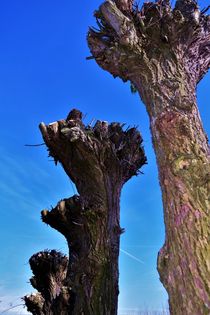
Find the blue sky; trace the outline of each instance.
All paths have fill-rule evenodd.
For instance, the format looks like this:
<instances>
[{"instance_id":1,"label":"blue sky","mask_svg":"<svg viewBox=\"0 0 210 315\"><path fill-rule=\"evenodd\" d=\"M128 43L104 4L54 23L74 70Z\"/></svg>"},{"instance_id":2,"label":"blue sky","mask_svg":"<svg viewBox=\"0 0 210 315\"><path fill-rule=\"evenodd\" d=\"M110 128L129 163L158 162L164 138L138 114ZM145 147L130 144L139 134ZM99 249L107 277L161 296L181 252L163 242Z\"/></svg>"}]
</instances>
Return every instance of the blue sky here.
<instances>
[{"instance_id":1,"label":"blue sky","mask_svg":"<svg viewBox=\"0 0 210 315\"><path fill-rule=\"evenodd\" d=\"M151 142L147 113L138 96L130 93L129 84L124 84L99 68L94 61L86 61L86 57L90 55L86 42L87 25L94 25L92 14L102 1L85 1L25 0L1 0L0 7L0 114L1 119L0 138L1 143L0 150L0 204L0 253L0 312L11 303L18 304L20 296L33 291L28 281L31 275L28 260L33 253L47 248L67 251L65 239L57 232L43 224L40 219L40 211L55 204L62 198L68 197L74 194L70 181L60 166L56 166L48 159L45 147L31 148L25 147L24 144L34 144L43 142L37 125L42 121L48 123L66 117L71 108L76 107L86 114L85 122L89 122L94 118L104 120L125 122L129 125L138 125L143 136L148 165L143 168L144 174L131 180L124 186L121 199L121 225L126 230L121 239L120 270L120 288L119 309L159 309L166 305L167 296L159 280L156 270L156 261L157 253L164 241L164 232L162 206L155 159ZM198 97L199 107L206 132L210 134L209 114L210 110L208 103L210 78L209 73L198 86ZM139 261L126 254L126 252L136 257ZM203 6L207 5L209 1L203 1Z\"/></svg>"}]
</instances>

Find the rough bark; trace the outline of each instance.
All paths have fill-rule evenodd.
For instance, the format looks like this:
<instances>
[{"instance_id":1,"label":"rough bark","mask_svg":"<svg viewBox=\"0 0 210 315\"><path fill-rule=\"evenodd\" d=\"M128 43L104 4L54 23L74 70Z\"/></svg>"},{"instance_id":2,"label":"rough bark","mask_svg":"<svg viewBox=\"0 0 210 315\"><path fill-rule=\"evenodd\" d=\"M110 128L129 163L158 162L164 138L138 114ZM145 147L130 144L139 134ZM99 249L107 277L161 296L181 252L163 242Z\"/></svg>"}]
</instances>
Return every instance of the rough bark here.
<instances>
[{"instance_id":1,"label":"rough bark","mask_svg":"<svg viewBox=\"0 0 210 315\"><path fill-rule=\"evenodd\" d=\"M137 6L123 11L117 2L109 0L103 3L95 14L99 27L98 31L91 29L88 34L88 41L90 49L97 63L104 69L110 72L114 77L118 76L125 81L130 80L132 84L138 91L147 109L150 119L151 132L159 170L159 178L162 191L166 233L165 243L158 256L158 268L161 280L169 295L169 302L171 314L176 315L184 314L189 315L210 314L210 224L209 211L210 207L209 198L209 150L207 138L203 129L196 103L196 86L208 70L210 65L210 17L205 15L206 9L200 10L196 1L192 0L178 0L173 9L168 1L145 2L140 10Z\"/></svg>"},{"instance_id":2,"label":"rough bark","mask_svg":"<svg viewBox=\"0 0 210 315\"><path fill-rule=\"evenodd\" d=\"M94 127L84 125L82 121L82 114L77 110L72 110L66 120L61 120L48 125L41 123L40 128L45 142L49 150L49 155L62 164L66 173L75 184L79 193L71 198L62 200L50 211L42 210L42 220L64 235L68 243L69 249L69 262L67 267L66 257L54 251L38 253L29 260L34 276L31 281L32 285L41 293L25 297L26 304L30 312L37 315L56 315L61 314L82 315L117 315L118 287L118 279L119 275L118 266L120 235L123 231L120 226L120 216L119 207L121 187L131 177L138 174L139 168L147 162L142 147L142 138L138 131L134 128L123 130L123 125L116 123L109 124L104 121L97 121Z\"/></svg>"},{"instance_id":3,"label":"rough bark","mask_svg":"<svg viewBox=\"0 0 210 315\"><path fill-rule=\"evenodd\" d=\"M68 310L70 307L70 303L72 295L70 288L65 285L65 281L67 273L68 261L67 257L58 252L54 250L37 253L32 256L29 261L31 269L34 275L30 280L33 287L38 290L39 293L32 294L24 297L25 303L27 307L28 311L35 315L55 314L59 314L63 315L68 314ZM57 313L54 312L55 309Z\"/></svg>"}]
</instances>

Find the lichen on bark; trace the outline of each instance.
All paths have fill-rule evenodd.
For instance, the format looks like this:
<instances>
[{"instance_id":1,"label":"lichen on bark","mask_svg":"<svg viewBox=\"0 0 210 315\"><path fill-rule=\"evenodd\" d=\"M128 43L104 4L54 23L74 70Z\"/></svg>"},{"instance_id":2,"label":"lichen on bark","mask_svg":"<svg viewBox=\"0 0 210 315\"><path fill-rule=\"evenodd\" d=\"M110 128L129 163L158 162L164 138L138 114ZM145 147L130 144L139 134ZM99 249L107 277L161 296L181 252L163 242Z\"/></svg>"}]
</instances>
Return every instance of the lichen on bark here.
<instances>
[{"instance_id":1,"label":"lichen on bark","mask_svg":"<svg viewBox=\"0 0 210 315\"><path fill-rule=\"evenodd\" d=\"M51 157L57 162L61 163L66 173L75 184L79 194L67 199L61 200L56 207L50 210L44 209L41 214L43 221L64 235L69 247L69 260L61 254L55 251L38 253L29 260L34 275L30 282L40 293L25 297L26 307L35 315L76 315L80 314L87 315L116 315L119 290L118 285L119 272L118 267L120 236L123 231L120 226L120 194L123 184L133 176L138 174L140 168L147 162L142 145L142 137L135 127L124 130L122 124L116 122L109 124L105 121L97 121L94 127L84 125L82 121L82 113L74 108L69 114L67 118L48 125L41 123L40 128Z\"/></svg>"}]
</instances>

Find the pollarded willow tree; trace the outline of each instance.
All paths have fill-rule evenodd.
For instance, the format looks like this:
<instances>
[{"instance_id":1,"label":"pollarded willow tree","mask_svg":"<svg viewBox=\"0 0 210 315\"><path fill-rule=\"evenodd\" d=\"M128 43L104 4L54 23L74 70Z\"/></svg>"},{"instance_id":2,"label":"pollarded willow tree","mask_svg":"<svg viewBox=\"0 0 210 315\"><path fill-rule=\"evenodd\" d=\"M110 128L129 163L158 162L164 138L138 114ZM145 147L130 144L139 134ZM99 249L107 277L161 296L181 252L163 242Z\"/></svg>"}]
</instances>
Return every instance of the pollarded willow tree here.
<instances>
[{"instance_id":1,"label":"pollarded willow tree","mask_svg":"<svg viewBox=\"0 0 210 315\"><path fill-rule=\"evenodd\" d=\"M138 173L140 168L147 162L142 145L142 137L136 128L123 129L124 124L116 123L109 124L105 121L97 121L94 127L84 125L82 121L82 113L74 109L69 114L67 118L47 125L41 122L40 127L45 142L49 150L49 155L53 157L56 163L60 161L66 173L75 184L79 194L67 199L61 200L54 209L42 211L42 220L61 233L66 238L69 249L69 258L54 250L41 252L32 256L29 261L33 274L30 282L38 292L24 297L27 308L33 315L117 315L118 297L119 291L118 284L119 276L118 265L120 236L123 231L120 226L120 193L125 182Z\"/></svg>"},{"instance_id":2,"label":"pollarded willow tree","mask_svg":"<svg viewBox=\"0 0 210 315\"><path fill-rule=\"evenodd\" d=\"M145 105L150 118L150 127L159 170L159 179L162 191L166 232L166 238L165 243L158 256L158 268L160 279L168 292L171 315L198 315L210 313L210 223L209 212L210 206L209 199L209 152L208 141L201 122L196 102L196 86L208 70L210 66L210 16L206 15L207 8L200 11L196 0L177 0L173 9L169 0L161 0L154 2L145 2L140 10L133 0L108 0L101 4L100 8L94 13L99 29L91 28L88 34L88 43L92 54L99 66L108 71L115 77L120 77L125 81L130 80L132 85L139 93Z\"/></svg>"}]
</instances>

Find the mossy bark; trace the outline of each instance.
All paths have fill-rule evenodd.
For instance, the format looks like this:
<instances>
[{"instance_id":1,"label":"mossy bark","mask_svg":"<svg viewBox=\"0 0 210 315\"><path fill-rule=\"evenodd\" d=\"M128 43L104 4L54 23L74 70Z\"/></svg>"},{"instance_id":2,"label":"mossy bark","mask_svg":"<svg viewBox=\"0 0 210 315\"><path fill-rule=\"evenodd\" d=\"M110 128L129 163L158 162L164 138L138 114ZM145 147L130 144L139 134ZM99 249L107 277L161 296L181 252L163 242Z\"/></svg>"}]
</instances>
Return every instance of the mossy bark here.
<instances>
[{"instance_id":1,"label":"mossy bark","mask_svg":"<svg viewBox=\"0 0 210 315\"><path fill-rule=\"evenodd\" d=\"M104 69L110 72L114 77L118 76L125 81L130 80L132 84L137 90L146 106L150 119L150 125L153 143L156 155L159 173L159 178L162 191L166 232L165 244L158 254L158 268L161 280L169 295L169 302L171 314L176 315L184 314L189 315L210 314L210 222L209 211L210 207L209 198L209 150L207 138L203 129L196 103L196 86L210 67L210 20L204 11L200 11L196 1L190 0L178 0L173 9L169 1L145 2L140 10L136 5L132 5L123 10L125 2L131 4L132 1L109 1L104 2L95 14L99 27L98 32L90 28L88 36L89 47L97 63Z\"/></svg>"},{"instance_id":2,"label":"mossy bark","mask_svg":"<svg viewBox=\"0 0 210 315\"><path fill-rule=\"evenodd\" d=\"M117 315L119 287L118 282L119 275L118 264L120 237L122 230L120 226L120 194L123 184L131 177L137 174L140 167L145 164L146 160L142 146L142 139L135 127L124 131L120 123L113 123L109 125L104 121L97 121L94 127L84 125L82 121L82 114L77 110L72 110L66 119L47 125L41 122L40 127L45 142L48 147L50 156L54 158L55 162L60 162L68 175L75 184L79 193L71 198L61 200L53 210L42 210L42 220L64 235L68 243L69 249L69 261L67 266L65 263L67 259L57 252L42 252L32 257L30 263L34 276L31 281L32 285L41 293L25 297L26 304L30 312L37 315L56 315L61 314L80 315ZM65 264L66 269L60 271Z\"/></svg>"}]
</instances>

